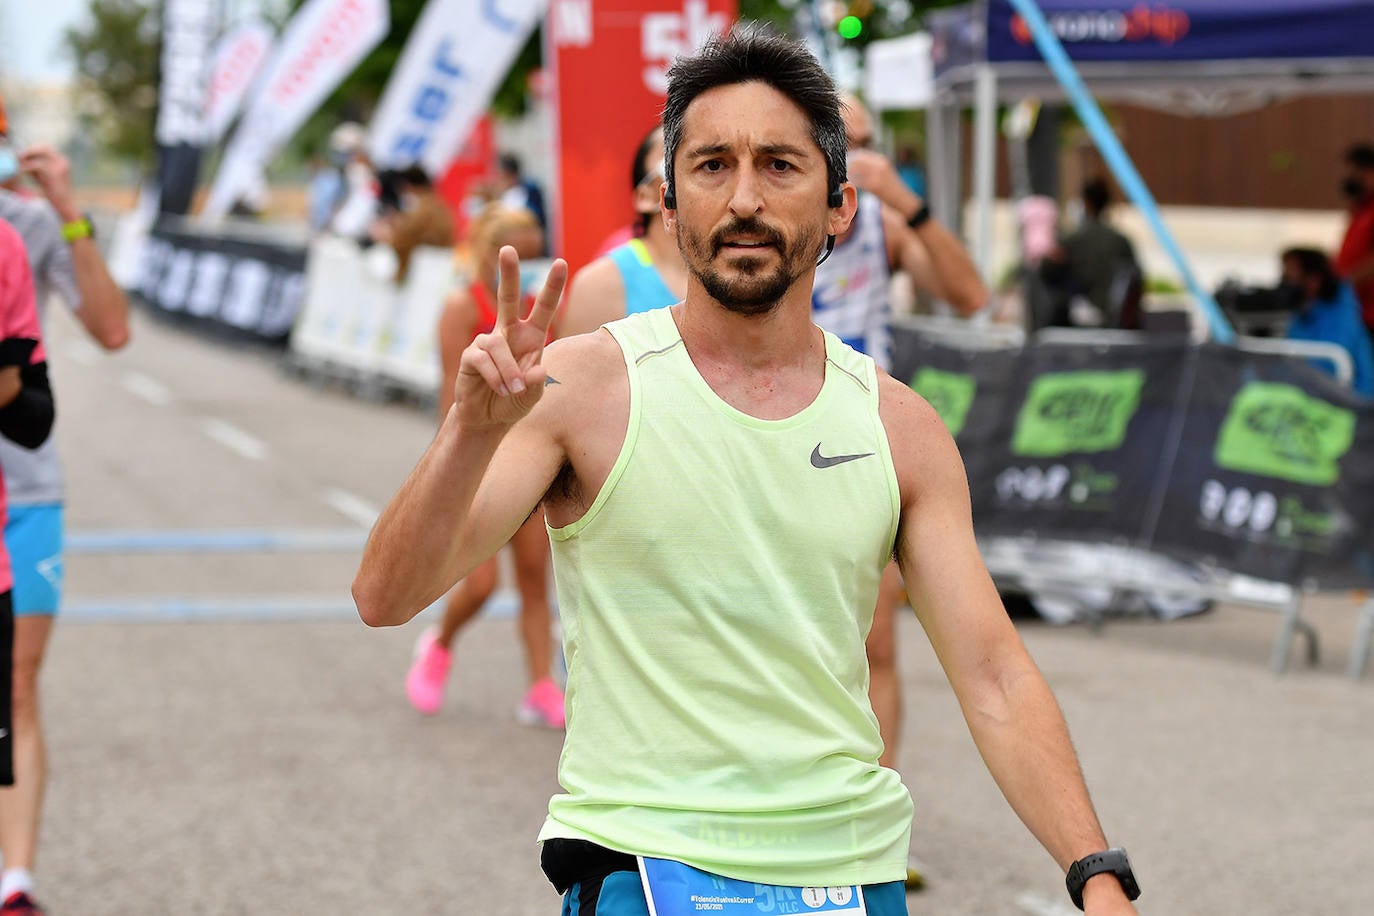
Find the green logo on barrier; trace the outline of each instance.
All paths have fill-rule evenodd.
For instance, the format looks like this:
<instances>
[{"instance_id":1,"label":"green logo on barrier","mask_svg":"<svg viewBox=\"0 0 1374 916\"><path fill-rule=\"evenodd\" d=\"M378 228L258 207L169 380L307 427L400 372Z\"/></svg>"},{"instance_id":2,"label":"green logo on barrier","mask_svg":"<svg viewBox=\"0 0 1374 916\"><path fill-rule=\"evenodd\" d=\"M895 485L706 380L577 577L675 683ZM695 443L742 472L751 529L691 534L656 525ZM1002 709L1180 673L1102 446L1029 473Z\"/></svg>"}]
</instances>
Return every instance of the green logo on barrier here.
<instances>
[{"instance_id":1,"label":"green logo on barrier","mask_svg":"<svg viewBox=\"0 0 1374 916\"><path fill-rule=\"evenodd\" d=\"M1219 467L1324 487L1339 479L1339 461L1353 444L1356 413L1310 396L1295 386L1273 383L1253 382L1244 386L1233 400L1216 442L1214 460Z\"/></svg>"},{"instance_id":2,"label":"green logo on barrier","mask_svg":"<svg viewBox=\"0 0 1374 916\"><path fill-rule=\"evenodd\" d=\"M953 437L957 437L962 429L975 394L977 386L976 378L969 374L952 373L932 368L922 368L912 379L910 387L927 400L937 412Z\"/></svg>"},{"instance_id":3,"label":"green logo on barrier","mask_svg":"<svg viewBox=\"0 0 1374 916\"><path fill-rule=\"evenodd\" d=\"M1115 450L1124 441L1128 425L1139 404L1146 373L1139 369L1116 371L1080 371L1046 374L1034 379L1019 415L1011 449L1020 456L1051 457L1072 453L1089 453Z\"/></svg>"}]
</instances>

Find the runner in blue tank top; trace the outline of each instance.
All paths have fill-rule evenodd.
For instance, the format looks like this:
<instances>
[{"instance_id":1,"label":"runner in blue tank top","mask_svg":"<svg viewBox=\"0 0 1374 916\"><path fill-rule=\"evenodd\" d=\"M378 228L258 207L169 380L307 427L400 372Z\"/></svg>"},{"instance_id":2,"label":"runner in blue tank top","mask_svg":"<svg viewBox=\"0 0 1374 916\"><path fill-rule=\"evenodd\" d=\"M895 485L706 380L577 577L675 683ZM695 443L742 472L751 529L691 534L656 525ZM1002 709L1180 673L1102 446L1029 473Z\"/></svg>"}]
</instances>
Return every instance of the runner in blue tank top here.
<instances>
[{"instance_id":1,"label":"runner in blue tank top","mask_svg":"<svg viewBox=\"0 0 1374 916\"><path fill-rule=\"evenodd\" d=\"M687 277L675 236L668 231L660 215L659 190L663 181L663 143L661 127L655 126L636 149L631 171L632 194L636 213L635 237L587 265L572 278L569 294L556 323L557 337L564 337L594 331L602 325L630 314L672 305L685 297Z\"/></svg>"}]
</instances>

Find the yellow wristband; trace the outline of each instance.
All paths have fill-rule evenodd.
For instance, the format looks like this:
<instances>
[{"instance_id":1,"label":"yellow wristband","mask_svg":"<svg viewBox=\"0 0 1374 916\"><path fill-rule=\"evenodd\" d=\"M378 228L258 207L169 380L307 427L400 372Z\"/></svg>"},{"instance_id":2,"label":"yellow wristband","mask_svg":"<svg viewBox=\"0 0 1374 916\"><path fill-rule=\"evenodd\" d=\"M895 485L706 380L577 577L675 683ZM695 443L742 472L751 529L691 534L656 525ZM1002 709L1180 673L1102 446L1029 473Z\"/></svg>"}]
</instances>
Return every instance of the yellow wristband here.
<instances>
[{"instance_id":1,"label":"yellow wristband","mask_svg":"<svg viewBox=\"0 0 1374 916\"><path fill-rule=\"evenodd\" d=\"M81 238L92 238L94 234L92 225L88 219L84 218L62 224L62 238L68 243Z\"/></svg>"}]
</instances>

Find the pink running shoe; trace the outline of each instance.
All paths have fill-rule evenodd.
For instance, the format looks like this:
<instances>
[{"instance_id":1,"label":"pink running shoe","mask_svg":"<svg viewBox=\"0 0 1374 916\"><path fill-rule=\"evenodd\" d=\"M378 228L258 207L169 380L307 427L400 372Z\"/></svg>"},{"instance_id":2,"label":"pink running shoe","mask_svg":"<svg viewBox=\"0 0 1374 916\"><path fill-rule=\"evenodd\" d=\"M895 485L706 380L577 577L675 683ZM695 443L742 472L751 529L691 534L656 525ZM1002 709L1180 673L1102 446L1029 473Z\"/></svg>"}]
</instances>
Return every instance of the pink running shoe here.
<instances>
[{"instance_id":1,"label":"pink running shoe","mask_svg":"<svg viewBox=\"0 0 1374 916\"><path fill-rule=\"evenodd\" d=\"M413 662L406 677L406 691L411 705L422 714L433 715L439 712L443 702L447 678L452 662L452 651L437 644L437 628L431 627L422 633L415 647Z\"/></svg>"},{"instance_id":2,"label":"pink running shoe","mask_svg":"<svg viewBox=\"0 0 1374 916\"><path fill-rule=\"evenodd\" d=\"M524 725L542 725L550 728L563 729L565 725L564 694L551 678L543 678L531 686L517 712L517 718Z\"/></svg>"}]
</instances>

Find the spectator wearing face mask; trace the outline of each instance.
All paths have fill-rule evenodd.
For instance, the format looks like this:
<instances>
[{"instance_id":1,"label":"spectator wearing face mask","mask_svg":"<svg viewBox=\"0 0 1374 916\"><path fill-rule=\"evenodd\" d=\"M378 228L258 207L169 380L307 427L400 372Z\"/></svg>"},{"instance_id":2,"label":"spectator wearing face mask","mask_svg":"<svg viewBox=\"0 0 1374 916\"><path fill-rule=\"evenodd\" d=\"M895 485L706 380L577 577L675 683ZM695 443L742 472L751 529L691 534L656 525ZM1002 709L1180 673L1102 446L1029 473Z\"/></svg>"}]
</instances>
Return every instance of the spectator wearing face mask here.
<instances>
[{"instance_id":1,"label":"spectator wearing face mask","mask_svg":"<svg viewBox=\"0 0 1374 916\"><path fill-rule=\"evenodd\" d=\"M1282 253L1283 276L1282 287L1297 310L1289 325L1287 339L1327 342L1342 346L1351 356L1354 371L1351 388L1367 397L1374 397L1374 352L1369 333L1361 321L1359 304L1350 285L1341 281L1324 253L1315 249L1293 248ZM1330 372L1331 368L1326 361L1314 361L1313 365Z\"/></svg>"},{"instance_id":2,"label":"spectator wearing face mask","mask_svg":"<svg viewBox=\"0 0 1374 916\"><path fill-rule=\"evenodd\" d=\"M1352 285L1361 307L1362 319L1366 328L1374 329L1374 144L1356 144L1347 151L1345 160L1348 171L1340 188L1349 203L1350 218L1344 238L1334 263L1336 273Z\"/></svg>"}]
</instances>

